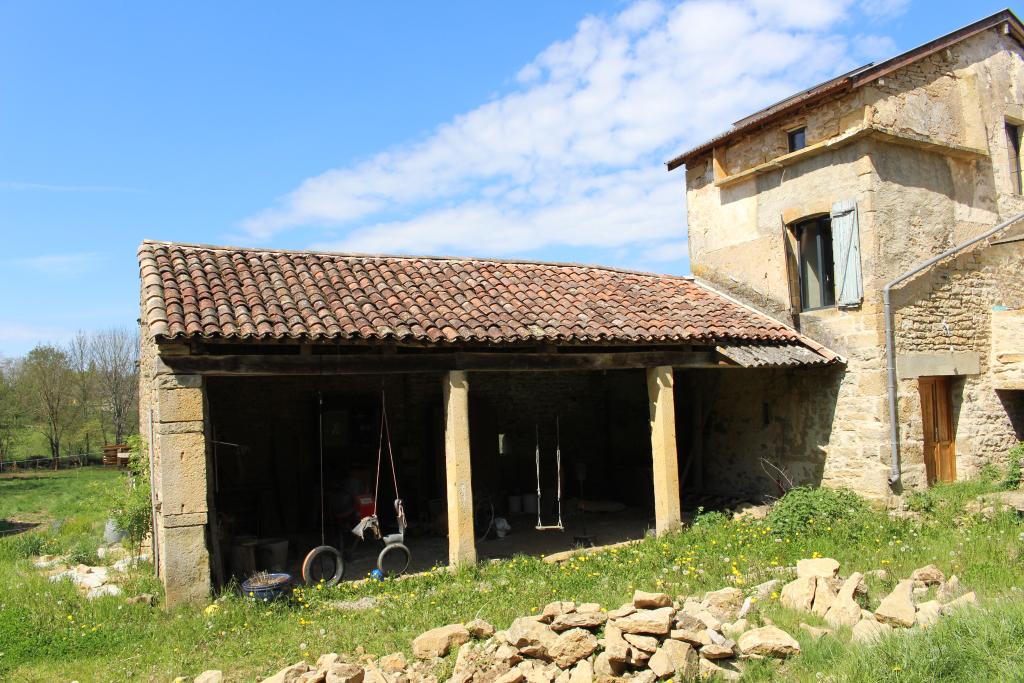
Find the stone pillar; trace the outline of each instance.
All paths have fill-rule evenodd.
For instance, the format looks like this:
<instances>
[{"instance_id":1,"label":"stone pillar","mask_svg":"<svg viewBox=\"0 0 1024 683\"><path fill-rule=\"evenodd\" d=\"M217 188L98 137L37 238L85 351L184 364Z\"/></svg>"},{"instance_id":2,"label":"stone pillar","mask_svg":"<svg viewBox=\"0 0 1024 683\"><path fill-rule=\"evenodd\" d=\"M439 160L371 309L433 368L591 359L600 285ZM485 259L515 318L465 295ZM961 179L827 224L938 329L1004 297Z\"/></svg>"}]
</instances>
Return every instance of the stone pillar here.
<instances>
[{"instance_id":1,"label":"stone pillar","mask_svg":"<svg viewBox=\"0 0 1024 683\"><path fill-rule=\"evenodd\" d=\"M475 537L474 532L468 401L468 383L465 371L451 371L445 376L443 390L445 409L445 456L449 551L449 563L452 567L476 563Z\"/></svg>"},{"instance_id":2,"label":"stone pillar","mask_svg":"<svg viewBox=\"0 0 1024 683\"><path fill-rule=\"evenodd\" d=\"M658 535L681 529L680 493L675 425L674 384L673 368L669 366L659 366L646 369L650 414L651 442L656 522L656 531Z\"/></svg>"},{"instance_id":3,"label":"stone pillar","mask_svg":"<svg viewBox=\"0 0 1024 683\"><path fill-rule=\"evenodd\" d=\"M161 374L155 377L154 418L154 484L158 517L157 529L159 556L159 572L165 588L165 603L168 607L184 603L203 603L209 600L211 586L207 534L208 511L207 492L206 415L203 379L200 375Z\"/></svg>"}]
</instances>

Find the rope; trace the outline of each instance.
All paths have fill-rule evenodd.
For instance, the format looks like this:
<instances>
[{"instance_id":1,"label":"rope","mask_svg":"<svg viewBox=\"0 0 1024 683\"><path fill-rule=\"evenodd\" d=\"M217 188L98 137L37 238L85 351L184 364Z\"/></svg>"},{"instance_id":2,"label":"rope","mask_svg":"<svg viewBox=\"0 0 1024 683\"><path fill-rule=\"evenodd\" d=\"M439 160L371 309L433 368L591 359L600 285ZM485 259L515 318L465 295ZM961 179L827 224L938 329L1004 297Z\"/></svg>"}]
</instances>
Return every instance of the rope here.
<instances>
[{"instance_id":1,"label":"rope","mask_svg":"<svg viewBox=\"0 0 1024 683\"><path fill-rule=\"evenodd\" d=\"M396 501L400 501L396 505L396 514L403 518L404 524L404 507L401 503L398 485L397 473L394 459L389 426L386 411L386 402L385 393L382 388L381 395L381 416L382 414L378 451L373 514L377 516L377 500L379 496L380 477L384 443L386 439L390 467L392 474Z\"/></svg>"},{"instance_id":2,"label":"rope","mask_svg":"<svg viewBox=\"0 0 1024 683\"><path fill-rule=\"evenodd\" d=\"M323 427L323 405L322 392L318 391L318 415L319 437L319 459L320 481L320 491L321 545L326 545L325 538L325 496L324 473Z\"/></svg>"},{"instance_id":3,"label":"rope","mask_svg":"<svg viewBox=\"0 0 1024 683\"><path fill-rule=\"evenodd\" d=\"M564 529L561 501L562 483L561 474L560 425L558 416L556 416L556 494L557 516L557 525L547 526L543 524L541 513L542 505L542 492L540 474L540 459L539 426L535 425L536 437L536 448L535 455L537 490L537 530L554 529Z\"/></svg>"},{"instance_id":4,"label":"rope","mask_svg":"<svg viewBox=\"0 0 1024 683\"><path fill-rule=\"evenodd\" d=\"M541 491L540 468L540 455L539 432L539 426L535 424L536 448L535 454L536 466L537 496L537 526L538 528L542 526L541 512L541 499L542 495Z\"/></svg>"}]
</instances>

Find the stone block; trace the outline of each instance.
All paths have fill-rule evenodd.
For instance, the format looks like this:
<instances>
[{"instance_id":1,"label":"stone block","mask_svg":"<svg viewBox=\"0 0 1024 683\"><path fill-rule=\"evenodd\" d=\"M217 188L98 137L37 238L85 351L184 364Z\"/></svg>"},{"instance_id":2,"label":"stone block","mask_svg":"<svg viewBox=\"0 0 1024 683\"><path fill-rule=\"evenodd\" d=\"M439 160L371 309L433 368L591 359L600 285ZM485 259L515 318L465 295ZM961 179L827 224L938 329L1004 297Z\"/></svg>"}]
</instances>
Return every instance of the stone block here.
<instances>
[{"instance_id":1,"label":"stone block","mask_svg":"<svg viewBox=\"0 0 1024 683\"><path fill-rule=\"evenodd\" d=\"M204 417L203 400L203 389L191 388L161 390L158 395L159 416L158 421L162 423L193 421L202 421Z\"/></svg>"},{"instance_id":2,"label":"stone block","mask_svg":"<svg viewBox=\"0 0 1024 683\"><path fill-rule=\"evenodd\" d=\"M201 604L208 601L210 593L210 575L209 558L206 543L205 526L169 527L165 525L162 530L161 556L162 577L165 588L165 605L170 608L182 604Z\"/></svg>"},{"instance_id":3,"label":"stone block","mask_svg":"<svg viewBox=\"0 0 1024 683\"><path fill-rule=\"evenodd\" d=\"M157 445L157 465L159 472L157 493L162 505L162 514L169 515L203 512L207 512L207 482L205 440L203 433L188 433L184 434L158 434Z\"/></svg>"}]
</instances>

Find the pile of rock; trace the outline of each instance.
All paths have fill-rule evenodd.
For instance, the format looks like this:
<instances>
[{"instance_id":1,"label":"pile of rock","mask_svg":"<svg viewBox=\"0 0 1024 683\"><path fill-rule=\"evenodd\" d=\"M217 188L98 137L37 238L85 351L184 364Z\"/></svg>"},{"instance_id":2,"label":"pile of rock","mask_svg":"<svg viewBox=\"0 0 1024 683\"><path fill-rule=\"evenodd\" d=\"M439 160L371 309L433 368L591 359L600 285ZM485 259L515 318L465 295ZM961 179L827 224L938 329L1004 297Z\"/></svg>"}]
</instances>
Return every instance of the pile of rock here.
<instances>
[{"instance_id":1,"label":"pile of rock","mask_svg":"<svg viewBox=\"0 0 1024 683\"><path fill-rule=\"evenodd\" d=\"M893 591L882 600L874 612L861 608L854 595L868 593L863 574L855 572L844 580L839 577L840 563L830 558L800 560L797 565L797 578L783 586L780 598L781 605L790 609L816 614L821 617L834 629L846 626L852 628L852 642L871 642L896 628L932 625L940 616L967 604L976 604L977 598L973 592L964 593L956 576L946 580L944 574L934 564L915 570L910 578L899 582ZM925 595L931 587L937 587L938 599L917 603L916 598ZM803 624L803 628L816 637L828 633L829 629L820 629ZM885 570L877 570L876 575L885 578Z\"/></svg>"},{"instance_id":2,"label":"pile of rock","mask_svg":"<svg viewBox=\"0 0 1024 683\"><path fill-rule=\"evenodd\" d=\"M148 556L133 556L119 544L101 546L96 555L102 560L112 560L110 565L94 565L78 564L70 567L63 556L44 555L33 558L33 566L45 573L51 582L70 581L90 600L101 597L122 595L122 589L117 583L124 578L131 567L148 560Z\"/></svg>"},{"instance_id":3,"label":"pile of rock","mask_svg":"<svg viewBox=\"0 0 1024 683\"><path fill-rule=\"evenodd\" d=\"M759 600L767 600L780 589L782 606L820 616L832 627L800 626L815 639L843 626L851 627L853 642L870 642L896 627L927 626L960 606L977 603L975 593L965 593L955 575L948 579L933 565L918 569L883 599L874 612L863 609L855 597L868 595L864 575L855 572L845 579L839 576L840 563L830 558L811 558L797 563L797 578L784 585L776 579L755 587L748 596L734 586L706 593L700 598L673 599L667 594L636 591L631 602L609 611L596 603L550 602L537 615L520 617L502 632L481 620L435 628L419 635L411 644L416 659L410 663L401 652L383 657L362 656L361 663L344 662L336 653L322 656L313 667L302 661L278 672L262 683L435 683L444 657L457 648L457 657L449 680L458 683L649 683L670 679L691 680L715 677L723 681L741 678L745 661L767 658L783 659L800 653L799 641L761 615L756 626L747 618ZM220 672L210 670L194 680L198 683L220 683ZM935 589L936 598L919 604L915 601ZM886 579L884 569L868 573Z\"/></svg>"}]
</instances>

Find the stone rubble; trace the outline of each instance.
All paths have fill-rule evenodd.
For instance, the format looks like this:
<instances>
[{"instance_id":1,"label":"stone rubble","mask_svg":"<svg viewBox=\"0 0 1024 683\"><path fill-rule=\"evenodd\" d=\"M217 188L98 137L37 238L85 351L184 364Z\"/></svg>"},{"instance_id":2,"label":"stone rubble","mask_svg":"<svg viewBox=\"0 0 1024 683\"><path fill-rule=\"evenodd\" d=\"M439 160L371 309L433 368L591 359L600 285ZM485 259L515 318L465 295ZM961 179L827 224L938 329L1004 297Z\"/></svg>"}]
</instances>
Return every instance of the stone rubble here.
<instances>
[{"instance_id":1,"label":"stone rubble","mask_svg":"<svg viewBox=\"0 0 1024 683\"><path fill-rule=\"evenodd\" d=\"M146 555L133 556L119 542L97 548L97 558L111 561L110 566L79 564L69 567L65 557L53 555L43 555L32 558L33 567L44 573L51 582L70 581L89 600L104 597L116 597L122 595L122 588L117 584L124 579L131 568L149 559ZM153 604L151 600L145 604Z\"/></svg>"},{"instance_id":2,"label":"stone rubble","mask_svg":"<svg viewBox=\"0 0 1024 683\"><path fill-rule=\"evenodd\" d=\"M449 682L462 683L650 683L704 679L739 680L747 660L784 659L801 653L799 640L757 613L756 604L780 590L784 606L823 618L832 628L799 623L805 638L835 637L838 629L848 626L851 643L871 643L901 628L927 628L953 610L977 604L977 595L963 592L955 575L947 581L936 566L922 567L883 598L874 612L863 609L855 598L866 593L865 575L855 572L844 579L839 576L840 563L828 558L814 558L797 563L797 578L783 586L777 579L752 588L747 596L734 586L674 601L668 594L636 591L631 602L608 611L596 603L550 602L534 616L519 617L501 632L482 619L439 627L420 634L412 643L413 662L400 652L375 658L357 649L363 663L346 662L334 652L321 656L314 667L300 661L276 673L262 683L439 683L435 672L444 657L458 648ZM199 683L218 683L220 672L207 670L196 679ZM914 602L923 584L938 597L919 603ZM874 573L873 577L884 581L887 576Z\"/></svg>"}]
</instances>

